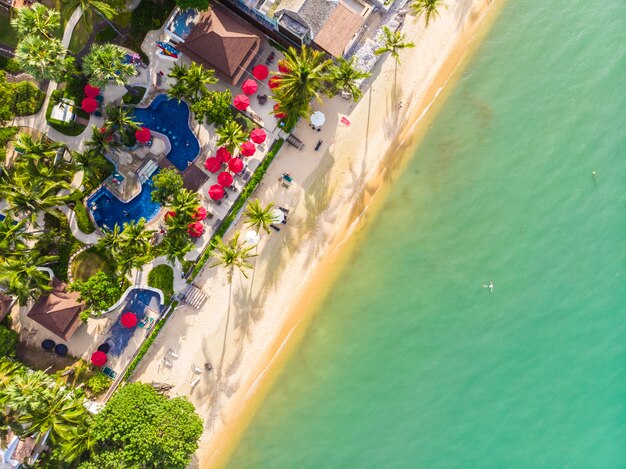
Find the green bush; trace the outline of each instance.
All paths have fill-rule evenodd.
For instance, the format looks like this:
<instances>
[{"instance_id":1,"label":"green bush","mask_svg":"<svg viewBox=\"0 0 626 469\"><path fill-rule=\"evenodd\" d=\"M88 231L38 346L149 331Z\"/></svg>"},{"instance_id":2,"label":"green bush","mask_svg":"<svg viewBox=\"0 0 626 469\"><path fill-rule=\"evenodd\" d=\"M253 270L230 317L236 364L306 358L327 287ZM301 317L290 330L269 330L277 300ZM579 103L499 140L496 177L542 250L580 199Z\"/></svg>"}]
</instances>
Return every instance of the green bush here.
<instances>
[{"instance_id":1,"label":"green bush","mask_svg":"<svg viewBox=\"0 0 626 469\"><path fill-rule=\"evenodd\" d=\"M82 200L77 201L75 206L74 211L76 218L78 228L85 234L89 234L94 232L95 228L86 210L86 208L82 201Z\"/></svg>"},{"instance_id":2,"label":"green bush","mask_svg":"<svg viewBox=\"0 0 626 469\"><path fill-rule=\"evenodd\" d=\"M105 311L119 300L122 294L122 290L119 279L114 276L101 271L97 273L85 281L76 280L70 286L70 290L80 292L80 299L87 307L85 311L93 315L98 315Z\"/></svg>"},{"instance_id":3,"label":"green bush","mask_svg":"<svg viewBox=\"0 0 626 469\"><path fill-rule=\"evenodd\" d=\"M148 278L148 285L154 288L160 289L164 295L166 304L168 302L173 294L174 274L172 267L166 264L155 266L149 273Z\"/></svg>"},{"instance_id":4,"label":"green bush","mask_svg":"<svg viewBox=\"0 0 626 469\"><path fill-rule=\"evenodd\" d=\"M67 275L69 260L72 254L84 245L74 237L70 230L69 225L65 216L62 212L58 211L58 217L48 214L44 214L44 231L39 237L35 246L38 251L45 255L55 255L59 256L59 260L49 266L57 278L63 281L67 281Z\"/></svg>"},{"instance_id":5,"label":"green bush","mask_svg":"<svg viewBox=\"0 0 626 469\"><path fill-rule=\"evenodd\" d=\"M139 86L134 86L135 87L131 87L136 91L136 95L129 91L122 97L122 101L127 104L135 105L139 103L143 98L145 94L146 88Z\"/></svg>"},{"instance_id":6,"label":"green bush","mask_svg":"<svg viewBox=\"0 0 626 469\"><path fill-rule=\"evenodd\" d=\"M112 383L111 379L103 373L98 373L93 376L87 381L86 386L89 390L96 395L98 395L109 389Z\"/></svg>"},{"instance_id":7,"label":"green bush","mask_svg":"<svg viewBox=\"0 0 626 469\"><path fill-rule=\"evenodd\" d=\"M0 358L9 357L15 357L16 349L18 341L18 333L0 324Z\"/></svg>"},{"instance_id":8,"label":"green bush","mask_svg":"<svg viewBox=\"0 0 626 469\"><path fill-rule=\"evenodd\" d=\"M4 161L6 157L6 146L9 141L13 139L13 138L17 133L19 129L18 127L0 127L0 161Z\"/></svg>"},{"instance_id":9,"label":"green bush","mask_svg":"<svg viewBox=\"0 0 626 469\"><path fill-rule=\"evenodd\" d=\"M13 74L17 74L21 72L21 68L18 62L13 58L8 58L0 55L0 68L8 73Z\"/></svg>"},{"instance_id":10,"label":"green bush","mask_svg":"<svg viewBox=\"0 0 626 469\"><path fill-rule=\"evenodd\" d=\"M15 95L15 111L18 116L30 115L39 112L43 103L46 95L34 85L27 81L23 81L14 85Z\"/></svg>"},{"instance_id":11,"label":"green bush","mask_svg":"<svg viewBox=\"0 0 626 469\"><path fill-rule=\"evenodd\" d=\"M241 195L233 205L229 213L213 236L213 238L224 235L249 197L263 178L270 164L284 143L283 138L276 140L261 164L255 171L251 179L242 191ZM193 277L197 276L208 260L212 252L212 242L210 242L202 255L198 260L194 269L191 275Z\"/></svg>"}]
</instances>

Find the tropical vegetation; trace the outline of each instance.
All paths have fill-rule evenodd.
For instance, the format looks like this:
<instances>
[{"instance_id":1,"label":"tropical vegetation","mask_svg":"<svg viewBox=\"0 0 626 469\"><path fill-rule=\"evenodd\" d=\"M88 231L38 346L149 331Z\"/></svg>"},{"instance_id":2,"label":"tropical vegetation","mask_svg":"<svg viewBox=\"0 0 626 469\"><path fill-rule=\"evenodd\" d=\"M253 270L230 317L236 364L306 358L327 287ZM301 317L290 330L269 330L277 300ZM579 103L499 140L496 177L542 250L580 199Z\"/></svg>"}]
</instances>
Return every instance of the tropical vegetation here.
<instances>
[{"instance_id":1,"label":"tropical vegetation","mask_svg":"<svg viewBox=\"0 0 626 469\"><path fill-rule=\"evenodd\" d=\"M341 92L349 94L355 102L359 100L362 94L362 92L358 84L363 80L371 76L371 73L362 71L356 68L354 58L347 60L343 58L339 58L330 68L330 73L332 77L332 88L333 94L339 93Z\"/></svg>"},{"instance_id":2,"label":"tropical vegetation","mask_svg":"<svg viewBox=\"0 0 626 469\"><path fill-rule=\"evenodd\" d=\"M239 239L241 233L237 232L233 236L226 244L219 236L214 239L214 247L217 258L215 262L211 267L221 266L225 269L228 282L231 283L235 270L237 270L245 277L247 277L247 271L253 268L252 264L248 261L257 255L251 253L255 246L249 246Z\"/></svg>"},{"instance_id":3,"label":"tropical vegetation","mask_svg":"<svg viewBox=\"0 0 626 469\"><path fill-rule=\"evenodd\" d=\"M234 120L230 120L220 127L215 130L218 137L217 146L225 147L232 153L235 149L240 147L244 142L248 140L249 136L243 129L240 123Z\"/></svg>"},{"instance_id":4,"label":"tropical vegetation","mask_svg":"<svg viewBox=\"0 0 626 469\"><path fill-rule=\"evenodd\" d=\"M258 198L248 202L245 212L245 216L247 219L246 226L254 228L258 231L262 229L269 234L270 225L274 223L273 219L272 210L274 206L273 202L263 206Z\"/></svg>"},{"instance_id":5,"label":"tropical vegetation","mask_svg":"<svg viewBox=\"0 0 626 469\"><path fill-rule=\"evenodd\" d=\"M224 91L210 91L200 99L192 103L190 108L193 113L196 120L200 122L204 121L208 124L214 124L218 126L223 126L233 119L232 103L233 99L231 91L228 89Z\"/></svg>"},{"instance_id":6,"label":"tropical vegetation","mask_svg":"<svg viewBox=\"0 0 626 469\"><path fill-rule=\"evenodd\" d=\"M374 51L377 56L389 52L396 62L396 66L400 64L400 57L399 52L408 48L414 48L415 44L405 40L405 35L399 31L393 31L387 26L383 26L383 45Z\"/></svg>"},{"instance_id":7,"label":"tropical vegetation","mask_svg":"<svg viewBox=\"0 0 626 469\"><path fill-rule=\"evenodd\" d=\"M427 28L431 21L435 19L439 16L439 9L442 7L448 8L444 3L444 0L412 0L410 6L412 11L417 18L424 17L425 25Z\"/></svg>"},{"instance_id":8,"label":"tropical vegetation","mask_svg":"<svg viewBox=\"0 0 626 469\"><path fill-rule=\"evenodd\" d=\"M80 292L80 301L86 305L85 311L81 314L81 318L85 321L91 316L97 316L106 311L120 299L122 293L122 289L120 284L116 277L101 271L93 275L85 281L77 280L70 285L70 290Z\"/></svg>"},{"instance_id":9,"label":"tropical vegetation","mask_svg":"<svg viewBox=\"0 0 626 469\"><path fill-rule=\"evenodd\" d=\"M183 180L181 175L175 169L165 168L155 175L153 179L154 190L151 195L152 200L162 205L166 205L170 203L175 195L179 193L183 187Z\"/></svg>"},{"instance_id":10,"label":"tropical vegetation","mask_svg":"<svg viewBox=\"0 0 626 469\"><path fill-rule=\"evenodd\" d=\"M5 327L4 325L0 325L0 359L3 359L7 357L14 357L15 355L18 342L18 333L9 328Z\"/></svg>"},{"instance_id":11,"label":"tropical vegetation","mask_svg":"<svg viewBox=\"0 0 626 469\"><path fill-rule=\"evenodd\" d=\"M214 77L214 71L211 69L205 69L203 65L194 62L189 66L176 64L172 68L168 76L176 80L175 84L168 90L168 97L180 100L185 99L193 103L208 95L209 91L206 86L217 83L218 80Z\"/></svg>"},{"instance_id":12,"label":"tropical vegetation","mask_svg":"<svg viewBox=\"0 0 626 469\"><path fill-rule=\"evenodd\" d=\"M126 53L121 47L108 43L103 45L94 44L88 54L84 57L82 67L84 72L89 78L89 84L103 89L111 80L119 85L123 85L127 83L129 76L133 76L138 73L133 64L126 60Z\"/></svg>"}]
</instances>

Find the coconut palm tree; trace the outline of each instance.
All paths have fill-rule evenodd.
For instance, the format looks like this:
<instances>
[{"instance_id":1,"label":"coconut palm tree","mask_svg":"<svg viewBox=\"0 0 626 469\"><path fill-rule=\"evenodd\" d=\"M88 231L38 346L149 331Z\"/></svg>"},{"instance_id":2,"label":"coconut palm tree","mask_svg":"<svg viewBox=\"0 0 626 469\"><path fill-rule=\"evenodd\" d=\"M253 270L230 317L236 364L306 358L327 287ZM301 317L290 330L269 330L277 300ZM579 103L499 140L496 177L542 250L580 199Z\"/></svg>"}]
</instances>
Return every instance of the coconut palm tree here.
<instances>
[{"instance_id":1,"label":"coconut palm tree","mask_svg":"<svg viewBox=\"0 0 626 469\"><path fill-rule=\"evenodd\" d=\"M247 260L257 255L251 253L255 246L246 246L243 242L239 242L240 233L237 231L228 243L224 243L221 237L217 236L214 241L214 248L219 258L211 267L221 266L225 268L228 282L231 283L235 269L239 270L243 276L247 278L247 270L254 268Z\"/></svg>"},{"instance_id":2,"label":"coconut palm tree","mask_svg":"<svg viewBox=\"0 0 626 469\"><path fill-rule=\"evenodd\" d=\"M83 171L83 185L87 181L97 181L101 180L98 175L103 174L110 169L110 163L105 159L96 151L92 149L88 149L82 153L76 152L71 152L77 169Z\"/></svg>"},{"instance_id":3,"label":"coconut palm tree","mask_svg":"<svg viewBox=\"0 0 626 469\"><path fill-rule=\"evenodd\" d=\"M73 58L70 57L66 58L67 51L59 39L53 38L49 39L34 35L28 35L18 43L15 53L15 58L21 68L35 78L39 80L45 79L58 80L65 76L66 70L72 68Z\"/></svg>"},{"instance_id":4,"label":"coconut palm tree","mask_svg":"<svg viewBox=\"0 0 626 469\"><path fill-rule=\"evenodd\" d=\"M4 288L5 292L16 297L20 305L24 306L29 299L37 299L41 294L51 290L51 280L48 273L39 269L40 268L58 260L58 256L42 256L38 251L32 251L27 255L24 253L18 257L3 259L0 264L0 283Z\"/></svg>"},{"instance_id":5,"label":"coconut palm tree","mask_svg":"<svg viewBox=\"0 0 626 469\"><path fill-rule=\"evenodd\" d=\"M109 2L100 0L66 0L63 6L68 11L74 11L75 9L80 7L83 12L82 20L87 21L87 17L86 13L89 11L94 11L101 17L119 34L121 34L120 32L111 21L115 16L117 12L116 7Z\"/></svg>"},{"instance_id":6,"label":"coconut palm tree","mask_svg":"<svg viewBox=\"0 0 626 469\"><path fill-rule=\"evenodd\" d=\"M110 133L116 130L120 133L120 138L124 141L124 137L132 134L136 130L140 128L141 123L134 119L131 109L120 106L109 105L106 107L107 119L105 122L105 127Z\"/></svg>"},{"instance_id":7,"label":"coconut palm tree","mask_svg":"<svg viewBox=\"0 0 626 469\"><path fill-rule=\"evenodd\" d=\"M21 256L23 251L27 249L26 242L34 237L34 236L26 231L28 220L22 220L17 222L10 217L7 217L0 221L0 258L5 258L15 256Z\"/></svg>"},{"instance_id":8,"label":"coconut palm tree","mask_svg":"<svg viewBox=\"0 0 626 469\"><path fill-rule=\"evenodd\" d=\"M207 85L214 84L218 81L214 76L214 71L211 69L206 69L200 64L194 62L189 68L183 65L175 65L167 76L176 79L176 84L169 89L168 94L171 98L180 100L184 98L192 102L195 102L208 94Z\"/></svg>"},{"instance_id":9,"label":"coconut palm tree","mask_svg":"<svg viewBox=\"0 0 626 469\"><path fill-rule=\"evenodd\" d=\"M95 124L92 128L92 138L86 142L86 145L89 150L93 151L97 154L104 155L113 149L121 146L121 143L117 141L113 138L113 129L105 127L99 128ZM111 119L111 113L113 114L115 119L122 118L117 116L117 108L111 106L109 109L109 119ZM113 121L109 120L110 125L113 126ZM133 124L136 125L136 123L133 119ZM128 117L124 116L124 120Z\"/></svg>"},{"instance_id":10,"label":"coconut palm tree","mask_svg":"<svg viewBox=\"0 0 626 469\"><path fill-rule=\"evenodd\" d=\"M264 207L257 198L249 202L246 208L245 215L247 219L246 226L255 228L258 232L260 228L269 233L270 225L274 223L272 212L274 205L273 201Z\"/></svg>"},{"instance_id":11,"label":"coconut palm tree","mask_svg":"<svg viewBox=\"0 0 626 469\"><path fill-rule=\"evenodd\" d=\"M144 255L150 251L151 247L151 241L154 231L146 230L146 219L141 217L138 221L124 222L121 237L122 242L121 245L123 251L129 251Z\"/></svg>"},{"instance_id":12,"label":"coconut palm tree","mask_svg":"<svg viewBox=\"0 0 626 469\"><path fill-rule=\"evenodd\" d=\"M89 53L83 58L83 71L89 78L89 83L100 88L104 88L111 80L119 85L123 85L127 83L128 76L133 76L137 75L137 71L132 63L125 63L126 52L118 46L113 44L108 43L106 44L93 44Z\"/></svg>"},{"instance_id":13,"label":"coconut palm tree","mask_svg":"<svg viewBox=\"0 0 626 469\"><path fill-rule=\"evenodd\" d=\"M216 129L218 137L217 146L225 146L231 153L248 139L248 135L237 121L233 120Z\"/></svg>"},{"instance_id":14,"label":"coconut palm tree","mask_svg":"<svg viewBox=\"0 0 626 469\"><path fill-rule=\"evenodd\" d=\"M175 231L169 233L164 239L160 245L161 252L164 254L169 262L174 266L176 259L182 263L186 254L192 249L194 245L190 240L188 235L182 231Z\"/></svg>"},{"instance_id":15,"label":"coconut palm tree","mask_svg":"<svg viewBox=\"0 0 626 469\"><path fill-rule=\"evenodd\" d=\"M182 218L184 223L189 223L192 214L197 210L200 205L200 198L197 192L191 191L187 189L181 189L174 197L171 203L171 209L176 212L177 216L176 218Z\"/></svg>"},{"instance_id":16,"label":"coconut palm tree","mask_svg":"<svg viewBox=\"0 0 626 469\"><path fill-rule=\"evenodd\" d=\"M28 7L23 7L16 10L16 15L11 21L11 25L17 30L19 39L22 39L29 35L38 34L48 39L53 39L55 31L59 28L61 19L59 10L51 9L39 3L35 3Z\"/></svg>"},{"instance_id":17,"label":"coconut palm tree","mask_svg":"<svg viewBox=\"0 0 626 469\"><path fill-rule=\"evenodd\" d=\"M401 64L400 63L399 51L408 48L415 48L415 43L405 41L405 35L398 31L392 31L388 26L384 26L383 29L384 41L383 46L374 51L375 55L380 55L389 52L391 56L395 59L397 65Z\"/></svg>"},{"instance_id":18,"label":"coconut palm tree","mask_svg":"<svg viewBox=\"0 0 626 469\"><path fill-rule=\"evenodd\" d=\"M333 78L332 87L335 94L338 92L345 92L350 94L355 102L361 97L362 93L361 89L357 86L357 82L371 76L371 73L358 70L355 65L354 58L347 60L343 58L339 58L337 62L330 67L330 72Z\"/></svg>"},{"instance_id":19,"label":"coconut palm tree","mask_svg":"<svg viewBox=\"0 0 626 469\"><path fill-rule=\"evenodd\" d=\"M416 16L418 18L424 15L425 23L426 27L428 27L431 20L436 19L439 15L439 8L442 7L448 8L443 2L443 0L413 0L410 5L412 11Z\"/></svg>"},{"instance_id":20,"label":"coconut palm tree","mask_svg":"<svg viewBox=\"0 0 626 469\"><path fill-rule=\"evenodd\" d=\"M121 235L121 229L119 225L115 224L112 230L104 226L102 229L103 235L99 239L97 243L98 248L110 253L111 253L114 258L122 249L124 241Z\"/></svg>"},{"instance_id":21,"label":"coconut palm tree","mask_svg":"<svg viewBox=\"0 0 626 469\"><path fill-rule=\"evenodd\" d=\"M23 156L35 159L35 161L44 160L48 162L53 161L57 154L57 150L63 147L62 143L52 141L43 136L35 140L31 135L21 132L16 137L14 141L14 146Z\"/></svg>"},{"instance_id":22,"label":"coconut palm tree","mask_svg":"<svg viewBox=\"0 0 626 469\"><path fill-rule=\"evenodd\" d=\"M276 76L280 78L279 85L274 91L274 99L280 103L283 110L292 110L288 115L288 120L297 119L293 114L310 116L310 101L314 98L321 102L321 93L326 88L332 78L329 72L332 61L326 58L323 52L303 46L300 52L291 46L286 53L282 63L287 72L279 72Z\"/></svg>"}]
</instances>

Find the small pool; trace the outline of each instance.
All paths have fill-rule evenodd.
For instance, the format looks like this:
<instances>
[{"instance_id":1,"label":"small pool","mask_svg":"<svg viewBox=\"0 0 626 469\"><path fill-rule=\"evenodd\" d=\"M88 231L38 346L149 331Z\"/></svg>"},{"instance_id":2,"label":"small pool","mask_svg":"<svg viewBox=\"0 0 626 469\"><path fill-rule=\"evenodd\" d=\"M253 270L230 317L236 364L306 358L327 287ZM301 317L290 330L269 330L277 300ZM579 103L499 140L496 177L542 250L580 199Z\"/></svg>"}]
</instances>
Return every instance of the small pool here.
<instances>
[{"instance_id":1,"label":"small pool","mask_svg":"<svg viewBox=\"0 0 626 469\"><path fill-rule=\"evenodd\" d=\"M148 221L152 220L158 213L160 208L159 204L152 201L151 195L154 190L154 186L151 178L142 185L142 189L140 193L129 202L125 203L120 200L106 187L102 187L88 198L87 205L93 216L98 226L113 229L116 223L122 227L123 222L136 221L143 217ZM93 207L94 203L96 207L94 211ZM157 170L154 174L158 174Z\"/></svg>"},{"instance_id":2,"label":"small pool","mask_svg":"<svg viewBox=\"0 0 626 469\"><path fill-rule=\"evenodd\" d=\"M123 352L136 331L137 327L131 328L126 328L120 323L119 318L122 314L129 311L134 313L140 322L146 315L146 308L150 308L160 313L161 308L159 295L153 291L142 289L138 289L131 292L122 306L117 317L115 322L109 331L109 334L105 342L110 345L110 349L108 353L113 356L119 357Z\"/></svg>"},{"instance_id":3,"label":"small pool","mask_svg":"<svg viewBox=\"0 0 626 469\"><path fill-rule=\"evenodd\" d=\"M168 29L172 32L178 36L183 39L187 39L192 29L195 24L195 18L198 12L193 9L186 9L178 12L171 22Z\"/></svg>"},{"instance_id":4,"label":"small pool","mask_svg":"<svg viewBox=\"0 0 626 469\"><path fill-rule=\"evenodd\" d=\"M156 97L148 108L135 108L133 112L135 118L146 127L167 136L171 145L171 150L167 157L177 169L183 172L198 155L200 151L199 142L189 126L189 108L186 102L173 99L168 99L167 95L163 94Z\"/></svg>"}]
</instances>

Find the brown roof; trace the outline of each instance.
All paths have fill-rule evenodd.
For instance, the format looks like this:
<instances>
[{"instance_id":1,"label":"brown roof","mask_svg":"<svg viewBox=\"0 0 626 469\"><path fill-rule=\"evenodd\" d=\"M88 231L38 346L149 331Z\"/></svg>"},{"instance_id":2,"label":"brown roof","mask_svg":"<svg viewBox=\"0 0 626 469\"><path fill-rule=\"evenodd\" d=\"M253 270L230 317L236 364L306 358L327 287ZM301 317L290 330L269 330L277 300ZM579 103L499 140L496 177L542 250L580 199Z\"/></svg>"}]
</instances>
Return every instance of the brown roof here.
<instances>
[{"instance_id":1,"label":"brown roof","mask_svg":"<svg viewBox=\"0 0 626 469\"><path fill-rule=\"evenodd\" d=\"M314 42L335 57L342 57L348 44L357 33L364 21L364 17L355 12L344 4L341 1L334 10L322 28L315 37Z\"/></svg>"},{"instance_id":2,"label":"brown roof","mask_svg":"<svg viewBox=\"0 0 626 469\"><path fill-rule=\"evenodd\" d=\"M79 296L79 292L67 292L65 284L53 278L53 289L48 296L41 296L26 316L37 322L54 334L65 340L69 340L80 324L79 314L85 309L85 305L78 301Z\"/></svg>"},{"instance_id":3,"label":"brown roof","mask_svg":"<svg viewBox=\"0 0 626 469\"><path fill-rule=\"evenodd\" d=\"M259 37L250 26L222 6L214 4L209 11L203 13L187 38L184 43L177 45L178 49L190 56L194 61L204 64L219 71L235 85L240 77L259 51L261 41Z\"/></svg>"},{"instance_id":4,"label":"brown roof","mask_svg":"<svg viewBox=\"0 0 626 469\"><path fill-rule=\"evenodd\" d=\"M184 187L192 191L198 191L206 181L209 177L204 171L194 164L190 164L182 173Z\"/></svg>"},{"instance_id":5,"label":"brown roof","mask_svg":"<svg viewBox=\"0 0 626 469\"><path fill-rule=\"evenodd\" d=\"M0 293L0 321L4 319L6 315L10 312L10 308L14 302L13 298L2 293Z\"/></svg>"}]
</instances>

